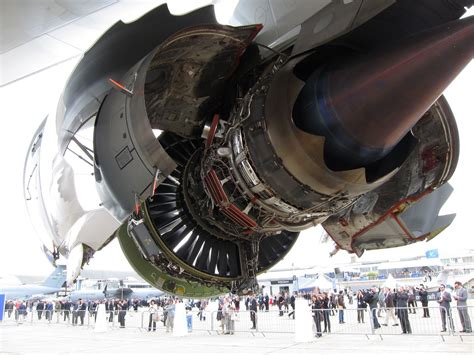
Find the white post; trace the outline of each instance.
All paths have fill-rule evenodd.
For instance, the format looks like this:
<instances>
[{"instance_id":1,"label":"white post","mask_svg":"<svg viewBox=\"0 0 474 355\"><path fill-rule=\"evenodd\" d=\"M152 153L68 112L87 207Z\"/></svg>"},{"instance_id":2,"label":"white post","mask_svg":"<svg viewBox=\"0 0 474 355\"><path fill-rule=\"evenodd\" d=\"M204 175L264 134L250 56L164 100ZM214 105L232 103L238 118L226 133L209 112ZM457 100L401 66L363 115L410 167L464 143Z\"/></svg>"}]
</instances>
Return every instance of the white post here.
<instances>
[{"instance_id":1,"label":"white post","mask_svg":"<svg viewBox=\"0 0 474 355\"><path fill-rule=\"evenodd\" d=\"M184 303L177 303L175 306L175 313L173 331L173 336L184 336L188 335L187 324L185 307Z\"/></svg>"},{"instance_id":2,"label":"white post","mask_svg":"<svg viewBox=\"0 0 474 355\"><path fill-rule=\"evenodd\" d=\"M312 312L307 300L298 297L295 301L295 342L309 342L314 340L314 337L312 329L313 318L312 317Z\"/></svg>"},{"instance_id":3,"label":"white post","mask_svg":"<svg viewBox=\"0 0 474 355\"><path fill-rule=\"evenodd\" d=\"M99 304L96 310L97 313L95 327L94 331L97 332L106 332L107 330L107 317L105 308L105 304Z\"/></svg>"}]
</instances>

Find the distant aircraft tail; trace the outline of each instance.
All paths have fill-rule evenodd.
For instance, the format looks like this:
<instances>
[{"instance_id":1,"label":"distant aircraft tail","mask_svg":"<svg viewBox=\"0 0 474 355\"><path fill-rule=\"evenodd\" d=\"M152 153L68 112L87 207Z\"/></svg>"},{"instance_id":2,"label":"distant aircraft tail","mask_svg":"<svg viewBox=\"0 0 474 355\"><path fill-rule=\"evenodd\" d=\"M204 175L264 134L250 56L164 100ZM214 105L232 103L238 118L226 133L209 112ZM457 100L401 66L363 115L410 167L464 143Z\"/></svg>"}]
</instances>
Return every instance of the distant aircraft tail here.
<instances>
[{"instance_id":1,"label":"distant aircraft tail","mask_svg":"<svg viewBox=\"0 0 474 355\"><path fill-rule=\"evenodd\" d=\"M51 275L42 283L42 287L43 286L54 288L61 288L65 282L66 280L66 266L64 265L58 265Z\"/></svg>"},{"instance_id":2,"label":"distant aircraft tail","mask_svg":"<svg viewBox=\"0 0 474 355\"><path fill-rule=\"evenodd\" d=\"M446 285L449 275L450 270L442 270L439 274L436 280L436 282L438 286L442 284Z\"/></svg>"}]
</instances>

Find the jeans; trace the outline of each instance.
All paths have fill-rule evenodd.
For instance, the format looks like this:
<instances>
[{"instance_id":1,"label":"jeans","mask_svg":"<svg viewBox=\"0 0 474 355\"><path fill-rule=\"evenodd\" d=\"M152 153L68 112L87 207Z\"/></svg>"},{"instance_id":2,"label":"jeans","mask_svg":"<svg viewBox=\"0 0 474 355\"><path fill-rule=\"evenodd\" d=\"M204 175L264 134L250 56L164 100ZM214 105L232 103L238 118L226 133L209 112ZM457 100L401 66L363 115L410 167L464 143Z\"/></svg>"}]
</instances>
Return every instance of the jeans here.
<instances>
[{"instance_id":1,"label":"jeans","mask_svg":"<svg viewBox=\"0 0 474 355\"><path fill-rule=\"evenodd\" d=\"M373 308L370 310L371 312L372 319L373 323L373 327L376 328L380 328L380 324L379 324L376 312L377 312L377 308Z\"/></svg>"}]
</instances>

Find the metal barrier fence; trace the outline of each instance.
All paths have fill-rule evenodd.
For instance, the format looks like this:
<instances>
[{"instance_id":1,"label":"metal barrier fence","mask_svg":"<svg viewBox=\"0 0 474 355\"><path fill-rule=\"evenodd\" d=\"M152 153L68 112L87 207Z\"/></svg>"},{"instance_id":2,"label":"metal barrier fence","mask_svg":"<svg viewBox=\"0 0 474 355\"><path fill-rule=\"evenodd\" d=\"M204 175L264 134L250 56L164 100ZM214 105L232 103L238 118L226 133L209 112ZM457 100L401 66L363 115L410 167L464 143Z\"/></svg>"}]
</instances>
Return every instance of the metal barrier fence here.
<instances>
[{"instance_id":1,"label":"metal barrier fence","mask_svg":"<svg viewBox=\"0 0 474 355\"><path fill-rule=\"evenodd\" d=\"M373 335L395 335L403 333L402 318L407 322L405 332L414 335L439 335L443 336L454 335L460 336L473 335L474 333L461 333L462 327L458 308L445 309L441 307L430 307L424 309L420 307L416 308L416 314L412 308L375 309L375 315L368 309L359 310L354 308L344 309L341 316L339 310L317 310L313 315L313 331L315 335L319 333ZM257 333L294 333L295 325L294 314L275 310L255 312L251 311L238 311L231 317L224 316L218 320L218 311L211 312L194 310L186 312L188 331L202 331L219 334L244 332ZM6 311L3 323L30 324L40 324L95 327L97 313L92 311L38 310L31 309L26 313L18 310ZM125 328L137 328L143 331L152 330L162 331L167 329L165 322L166 317L162 309L158 311L159 319L155 319L148 310L141 311L106 311L106 320L109 328L119 328L123 319ZM474 319L474 306L464 307L472 321ZM443 313L445 317L446 331L443 332ZM424 317L428 312L430 317Z\"/></svg>"},{"instance_id":2,"label":"metal barrier fence","mask_svg":"<svg viewBox=\"0 0 474 355\"><path fill-rule=\"evenodd\" d=\"M50 324L48 325L58 324L70 326L80 326L91 327L95 326L97 312L86 310L33 310L13 310L5 312L4 320L4 324L14 323L19 324ZM130 322L132 327L142 328L142 312L128 311L106 311L106 321L110 327L120 327L120 319L124 318Z\"/></svg>"},{"instance_id":3,"label":"metal barrier fence","mask_svg":"<svg viewBox=\"0 0 474 355\"><path fill-rule=\"evenodd\" d=\"M376 323L372 312L369 308L361 310L356 309L332 310L318 310L312 313L313 317L313 333L322 335L326 333L330 334L391 335L403 334L402 319L407 319L405 333L417 335L446 335L455 334L447 318L447 331L443 334L440 307L429 307L430 318L423 318L422 313L412 314L408 308L383 309L378 317L376 308L375 313ZM282 314L278 311L256 312L256 329L253 329L251 318L252 311L240 311L238 321L234 322L232 329L236 332L286 333L292 333L296 330L293 316L289 317L290 312ZM211 331L225 332L226 320L224 319L220 322L215 321ZM217 312L213 312L213 319L217 317ZM474 307L470 309L470 313L474 312Z\"/></svg>"}]
</instances>

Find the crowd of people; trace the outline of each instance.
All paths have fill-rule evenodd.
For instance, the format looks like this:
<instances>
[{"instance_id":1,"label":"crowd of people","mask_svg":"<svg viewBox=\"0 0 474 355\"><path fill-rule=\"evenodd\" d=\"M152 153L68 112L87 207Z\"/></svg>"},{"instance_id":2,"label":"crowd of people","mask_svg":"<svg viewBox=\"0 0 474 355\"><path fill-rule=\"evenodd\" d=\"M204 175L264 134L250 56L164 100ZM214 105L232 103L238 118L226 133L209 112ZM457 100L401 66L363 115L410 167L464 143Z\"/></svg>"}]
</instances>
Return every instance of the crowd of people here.
<instances>
[{"instance_id":1,"label":"crowd of people","mask_svg":"<svg viewBox=\"0 0 474 355\"><path fill-rule=\"evenodd\" d=\"M242 320L241 306L244 304L251 331L258 328L258 312L266 312L278 309L278 317L295 318L295 302L297 298L305 298L310 306L315 326L315 336L320 337L325 333L331 333L331 317L337 315L339 324L345 324L346 301L357 310L357 323L369 321L373 329L378 329L384 326L400 326L403 334L412 334L409 314L417 314L419 300L424 318L430 318L430 308L428 308L428 291L422 287L401 287L397 289L385 288L379 289L375 287L354 293L350 290L322 292L317 287L311 292L285 292L270 296L266 292L242 298L236 295L229 295L210 300L184 300L174 297L167 297L150 300L131 300L109 299L98 301L79 300L74 302L68 300L24 301L7 301L5 307L6 316L10 318L14 314L15 320L22 321L30 312L34 312L37 319L50 321L54 319L66 321L79 326L85 325L85 316L96 319L99 304L104 303L108 322L113 322L116 318L120 327L124 329L127 312L132 310L137 312L139 307L148 313L148 331L156 331L158 322L162 322L168 333L174 328L175 308L177 303L184 302L187 314L188 330L192 329L192 311L197 310L196 316L199 321L205 321L207 317L214 315L219 324L221 334L235 334L235 321ZM444 285L440 285L438 301L441 315L441 332L445 332L449 329L454 331L455 327L451 311L451 302L456 301L462 332L471 333L472 329L467 306L468 293L460 282L456 282L454 292L447 292ZM370 319L366 319L367 313Z\"/></svg>"},{"instance_id":2,"label":"crowd of people","mask_svg":"<svg viewBox=\"0 0 474 355\"><path fill-rule=\"evenodd\" d=\"M31 313L35 313L38 320L52 321L53 317L69 322L73 325L84 326L86 315L96 319L98 305L101 303L105 304L105 308L110 322L113 322L115 315L121 327L125 327L125 315L128 310L134 309L136 312L139 306L147 305L147 301L133 300L107 299L100 301L88 301L80 299L76 301L64 300L41 300L29 301L15 300L7 300L5 304L5 312L8 318L14 316L16 321L23 321Z\"/></svg>"},{"instance_id":3,"label":"crowd of people","mask_svg":"<svg viewBox=\"0 0 474 355\"><path fill-rule=\"evenodd\" d=\"M428 303L428 291L423 287L418 288L401 286L397 289L383 288L379 290L376 286L366 290L359 290L356 295L357 319L358 323L365 323L364 315L368 310L371 324L374 330L386 325L400 326L403 334L412 334L409 314L416 314L418 306L416 299L420 300L423 312L423 318L430 318ZM331 332L330 316L337 310L340 324L344 324L345 297L352 304L352 292L346 290L335 293L320 292L317 288L311 296L311 304L316 330L316 336L320 337L324 332ZM452 294L445 289L445 285L440 285L438 302L441 316L441 332L447 332L448 328L454 332L455 328L451 311L451 301L456 299L456 304L462 329L461 332L471 333L472 329L467 306L468 293L460 282L455 282L455 289ZM321 323L325 325L321 332Z\"/></svg>"}]
</instances>

